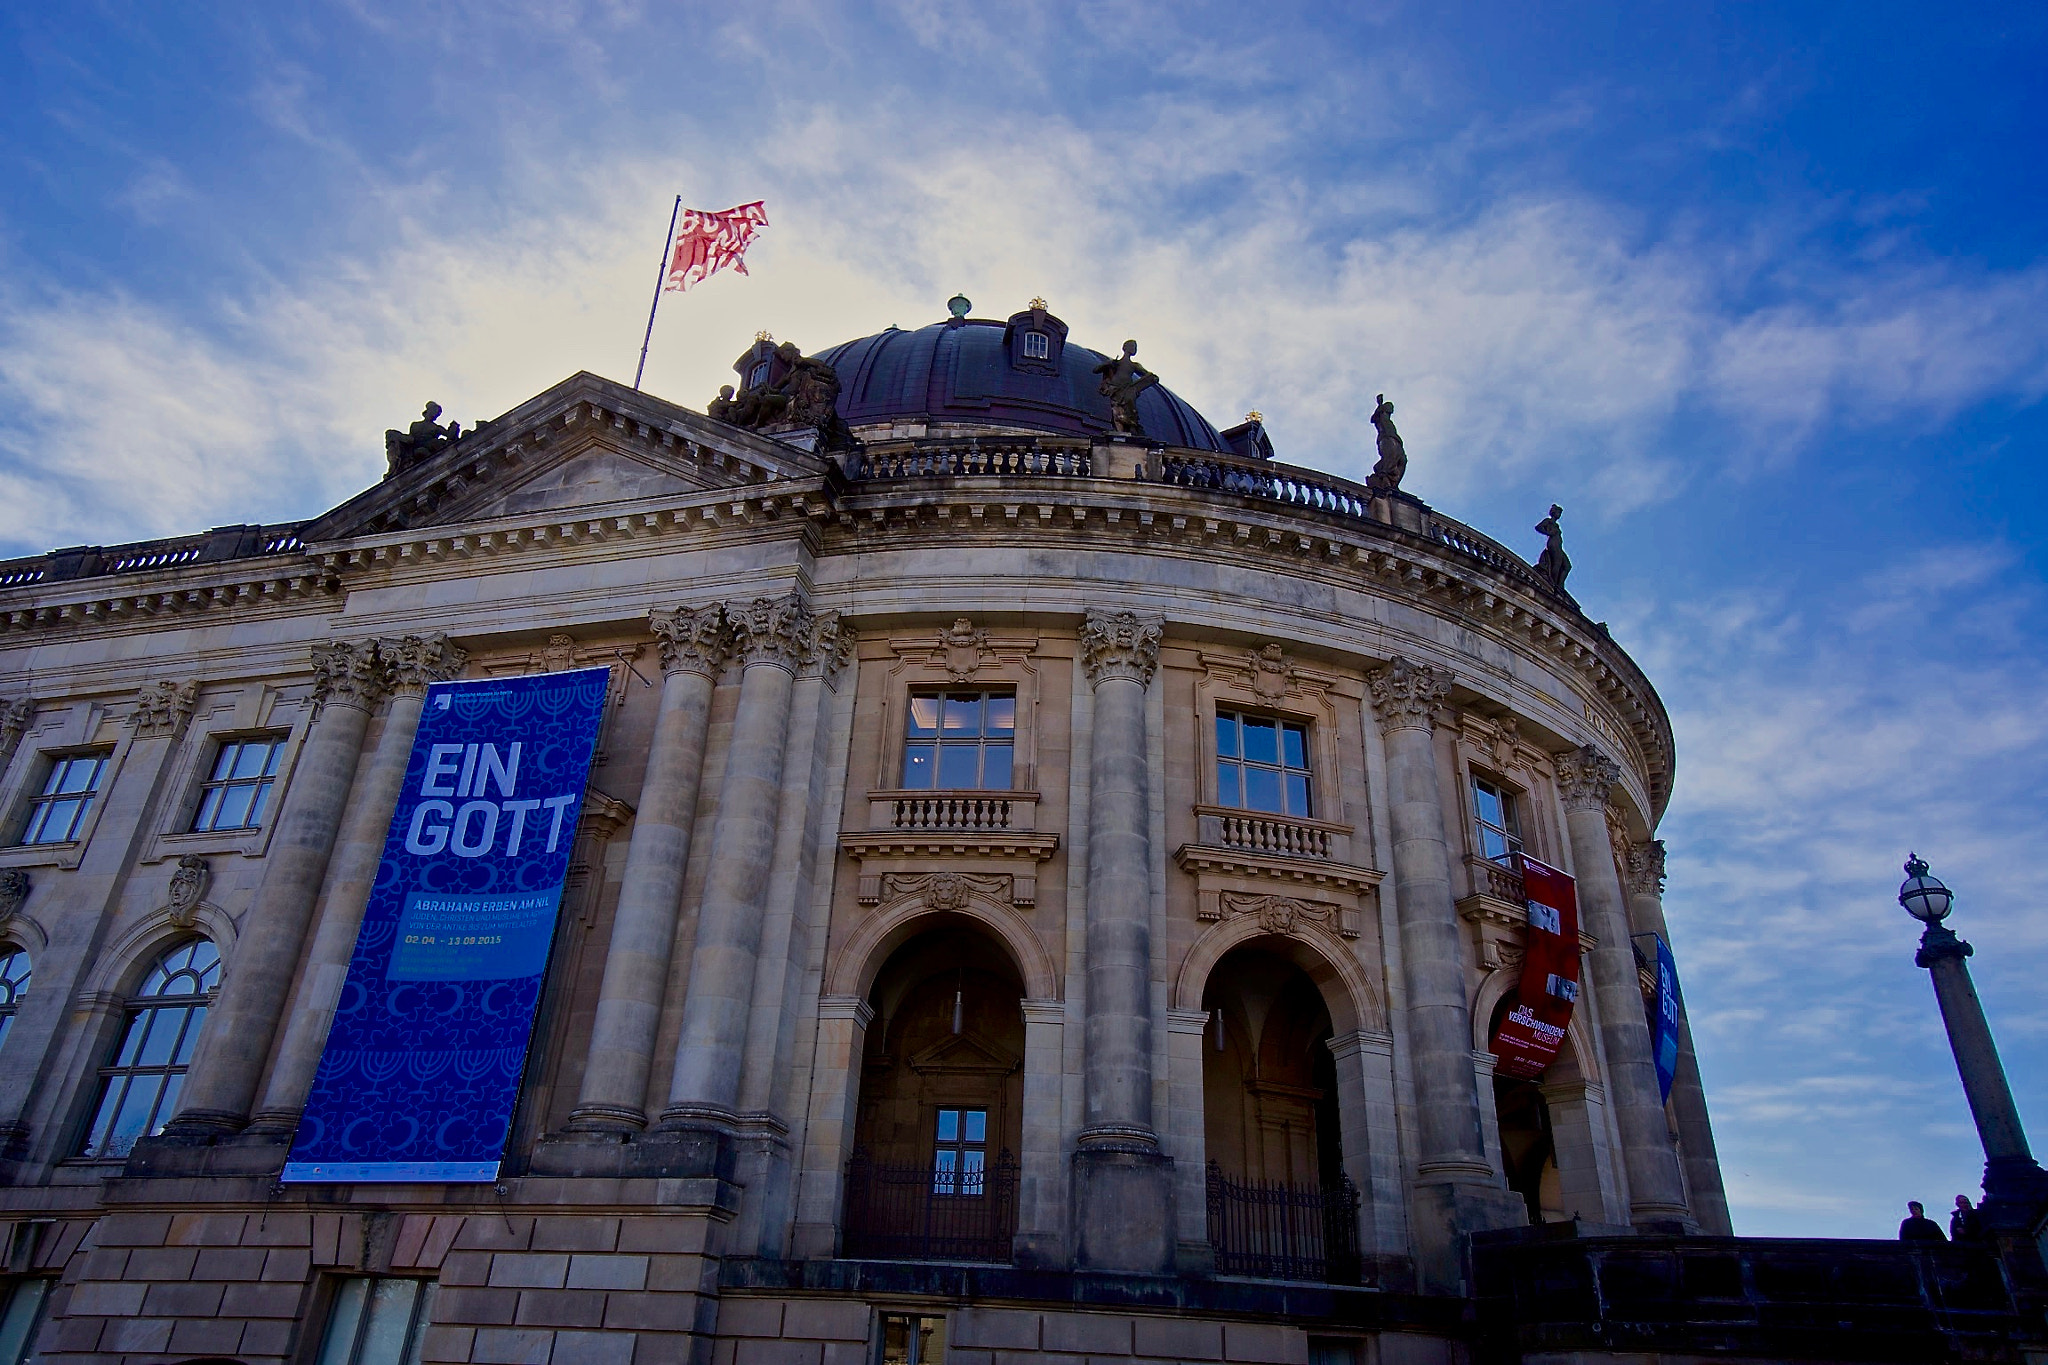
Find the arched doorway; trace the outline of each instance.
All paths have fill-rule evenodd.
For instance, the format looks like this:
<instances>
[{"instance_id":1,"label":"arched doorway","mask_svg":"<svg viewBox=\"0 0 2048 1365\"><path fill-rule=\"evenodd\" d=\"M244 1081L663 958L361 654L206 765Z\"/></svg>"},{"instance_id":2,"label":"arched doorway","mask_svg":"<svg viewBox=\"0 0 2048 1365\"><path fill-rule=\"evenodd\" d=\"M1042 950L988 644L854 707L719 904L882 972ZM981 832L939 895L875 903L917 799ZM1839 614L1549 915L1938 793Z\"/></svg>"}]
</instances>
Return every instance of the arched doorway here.
<instances>
[{"instance_id":1,"label":"arched doorway","mask_svg":"<svg viewBox=\"0 0 2048 1365\"><path fill-rule=\"evenodd\" d=\"M1548 1069L1542 1079L1520 1079L1495 1074L1493 1081L1495 1110L1502 1167L1509 1188L1523 1199L1530 1224L1567 1221L1573 1216L1565 1206L1562 1177L1557 1158L1557 1140L1546 1088L1556 1083L1565 1067L1562 1056ZM1491 1039L1517 998L1509 994L1496 1004L1486 1035Z\"/></svg>"},{"instance_id":2,"label":"arched doorway","mask_svg":"<svg viewBox=\"0 0 2048 1365\"><path fill-rule=\"evenodd\" d=\"M895 950L876 977L867 999L875 1017L866 1032L853 1155L848 1169L843 1246L846 1256L894 1259L1008 1261L1016 1221L1016 1152L1020 1146L1024 1049L1023 982L1015 963L984 931L966 921L939 921Z\"/></svg>"},{"instance_id":3,"label":"arched doorway","mask_svg":"<svg viewBox=\"0 0 2048 1365\"><path fill-rule=\"evenodd\" d=\"M1202 1000L1210 1015L1203 1053L1204 1136L1208 1159L1209 1229L1221 1272L1275 1278L1355 1282L1358 1274L1358 1192L1344 1174L1332 1022L1325 1000L1309 974L1276 947L1255 939L1224 954L1209 975Z\"/></svg>"}]
</instances>

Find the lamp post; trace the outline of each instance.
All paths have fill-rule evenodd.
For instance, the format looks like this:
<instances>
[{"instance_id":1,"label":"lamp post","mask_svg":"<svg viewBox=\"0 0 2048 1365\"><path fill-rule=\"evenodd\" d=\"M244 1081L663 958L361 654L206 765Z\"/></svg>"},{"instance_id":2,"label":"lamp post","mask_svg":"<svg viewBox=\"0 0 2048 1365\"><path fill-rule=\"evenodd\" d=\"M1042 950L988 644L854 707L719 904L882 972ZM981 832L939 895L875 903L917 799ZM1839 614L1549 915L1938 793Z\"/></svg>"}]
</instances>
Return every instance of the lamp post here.
<instances>
[{"instance_id":1,"label":"lamp post","mask_svg":"<svg viewBox=\"0 0 2048 1365\"><path fill-rule=\"evenodd\" d=\"M1929 971L1960 1076L1986 1156L1983 1208L1988 1225L2032 1226L2048 1198L2048 1176L2033 1158L1993 1038L1965 962L1974 948L1941 923L1951 911L1953 895L1916 855L1909 855L1898 897L1900 905L1926 926L1914 961Z\"/></svg>"}]
</instances>

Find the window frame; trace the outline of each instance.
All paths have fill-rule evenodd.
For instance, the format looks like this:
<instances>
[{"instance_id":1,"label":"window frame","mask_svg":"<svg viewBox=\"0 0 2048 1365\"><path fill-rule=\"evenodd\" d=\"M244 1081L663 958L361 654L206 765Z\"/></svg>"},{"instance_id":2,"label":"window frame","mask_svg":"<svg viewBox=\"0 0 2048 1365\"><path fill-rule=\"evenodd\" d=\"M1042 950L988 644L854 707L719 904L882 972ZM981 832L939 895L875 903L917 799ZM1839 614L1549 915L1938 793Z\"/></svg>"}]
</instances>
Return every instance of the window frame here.
<instances>
[{"instance_id":1,"label":"window frame","mask_svg":"<svg viewBox=\"0 0 2048 1365\"><path fill-rule=\"evenodd\" d=\"M416 1286L395 1360L379 1358L383 1365L419 1365L426 1331L431 1325L438 1282L431 1277L396 1274L329 1275L322 1287L323 1304L320 1332L309 1342L304 1359L307 1365L330 1365L330 1360L346 1365L364 1365L363 1352L372 1325L374 1296L380 1284L411 1284ZM352 1339L343 1353L330 1357L332 1335L343 1312L354 1312L355 1318L350 1330ZM354 1284L364 1286L362 1302L352 1308L345 1303Z\"/></svg>"},{"instance_id":2,"label":"window frame","mask_svg":"<svg viewBox=\"0 0 2048 1365\"><path fill-rule=\"evenodd\" d=\"M47 1321L50 1299L58 1283L56 1276L21 1274L6 1276L0 1297L0 1345L4 1345L7 1337L18 1331L20 1335L12 1354L0 1354L0 1365L25 1365L35 1357L36 1340ZM24 1299L28 1300L25 1323L21 1321Z\"/></svg>"},{"instance_id":3,"label":"window frame","mask_svg":"<svg viewBox=\"0 0 2048 1365\"><path fill-rule=\"evenodd\" d=\"M895 773L898 783L894 790L913 792L1010 791L1017 790L1018 698L1015 687L967 684L955 687L915 686L907 690L899 744L899 760ZM945 721L948 701L974 697L982 717L977 733L970 738L947 739ZM942 784L948 751L956 753L974 751L976 785L961 786ZM993 737L987 718L987 705L993 698L1009 701L1011 721L1007 741ZM930 785L914 786L908 770L914 749L929 746L932 768ZM986 782L989 751L999 748L1008 749L1009 779L1001 786ZM912 733L920 700L937 700L939 710L928 736Z\"/></svg>"},{"instance_id":4,"label":"window frame","mask_svg":"<svg viewBox=\"0 0 2048 1365\"><path fill-rule=\"evenodd\" d=\"M1219 702L1211 711L1209 736L1212 748L1210 771L1216 806L1250 814L1306 821L1319 819L1317 807L1314 725L1309 720L1254 708L1246 708L1230 702ZM1245 757L1243 733L1246 720L1272 722L1276 730L1276 761L1270 763ZM1283 809L1276 810L1248 804L1250 771L1275 772ZM1288 776L1299 774L1305 811L1285 809L1290 798ZM1298 768L1288 763L1286 736L1290 730L1299 732L1302 763ZM1223 754L1221 732L1226 717L1236 722L1235 754ZM1225 764L1235 765L1236 801L1226 799L1222 778Z\"/></svg>"},{"instance_id":5,"label":"window frame","mask_svg":"<svg viewBox=\"0 0 2048 1365\"><path fill-rule=\"evenodd\" d=\"M96 1082L85 1125L74 1145L72 1159L90 1162L126 1161L135 1141L157 1134L175 1115L182 1088L211 1009L218 996L224 958L212 939L196 933L157 947L136 986L123 1003L119 1027L94 1075ZM160 1078L143 1127L124 1151L93 1150L104 1129L111 1130L128 1105L137 1077ZM183 1011L169 1061L141 1061L144 1046L156 1042L156 1016L174 1010ZM148 989L155 974L163 972L166 986L185 973L196 971L204 988L198 992L173 995ZM212 952L212 961L196 969L194 949L202 945ZM184 959L172 968L172 960L182 954ZM116 1104L115 1085L121 1086Z\"/></svg>"},{"instance_id":6,"label":"window frame","mask_svg":"<svg viewBox=\"0 0 2048 1365\"><path fill-rule=\"evenodd\" d=\"M900 1324L904 1330L905 1348L900 1359L903 1365L941 1365L945 1358L949 1326L947 1314L910 1311L896 1311L884 1308L875 1312L873 1349L870 1358L872 1365L892 1365L888 1350L891 1326Z\"/></svg>"},{"instance_id":7,"label":"window frame","mask_svg":"<svg viewBox=\"0 0 2048 1365\"><path fill-rule=\"evenodd\" d=\"M179 832L192 835L242 836L262 831L279 809L279 791L285 779L293 738L290 730L267 730L251 732L224 732L208 736L209 743L203 748L211 759L195 770L200 776L191 809ZM260 790L261 810L255 821L232 826L214 825L202 827L199 822L204 815L210 793L251 785ZM263 771L253 779L213 777L223 757L231 750L267 743L272 751Z\"/></svg>"},{"instance_id":8,"label":"window frame","mask_svg":"<svg viewBox=\"0 0 2048 1365\"><path fill-rule=\"evenodd\" d=\"M1515 857L1527 851L1530 841L1523 809L1528 803L1528 793L1486 769L1467 766L1465 787L1468 803L1466 825L1474 857L1491 865L1513 869ZM1503 824L1495 825L1486 819L1480 800L1482 788L1500 802L1503 814ZM1488 831L1496 834L1505 846L1505 852L1497 857L1486 852Z\"/></svg>"},{"instance_id":9,"label":"window frame","mask_svg":"<svg viewBox=\"0 0 2048 1365\"><path fill-rule=\"evenodd\" d=\"M89 837L104 794L111 783L116 755L114 746L83 746L73 749L44 750L40 779L32 784L15 827L18 833L10 847L17 849L63 849L82 845ZM85 799L73 817L64 839L29 839L41 813L61 802L74 800L82 794ZM66 792L49 790L70 765L89 759L97 764L89 787Z\"/></svg>"},{"instance_id":10,"label":"window frame","mask_svg":"<svg viewBox=\"0 0 2048 1365\"><path fill-rule=\"evenodd\" d=\"M5 1040L12 1030L12 1025L21 1007L22 1001L32 984L33 956L28 948L0 941L0 1050L4 1050ZM23 968L18 978L9 974L8 967L17 957L22 960Z\"/></svg>"},{"instance_id":11,"label":"window frame","mask_svg":"<svg viewBox=\"0 0 2048 1365\"><path fill-rule=\"evenodd\" d=\"M1052 338L1049 332L1034 327L1022 331L1019 348L1020 357L1025 360L1049 362L1051 358Z\"/></svg>"},{"instance_id":12,"label":"window frame","mask_svg":"<svg viewBox=\"0 0 2048 1365\"><path fill-rule=\"evenodd\" d=\"M941 1197L981 1199L988 1194L989 1152L994 1113L990 1104L939 1104L933 1109L932 1142L933 1195ZM980 1117L980 1139L970 1139L967 1135L969 1115ZM947 1115L953 1116L952 1137L948 1138ZM978 1163L965 1160L970 1155L978 1157ZM957 1159L948 1163L948 1155Z\"/></svg>"}]
</instances>

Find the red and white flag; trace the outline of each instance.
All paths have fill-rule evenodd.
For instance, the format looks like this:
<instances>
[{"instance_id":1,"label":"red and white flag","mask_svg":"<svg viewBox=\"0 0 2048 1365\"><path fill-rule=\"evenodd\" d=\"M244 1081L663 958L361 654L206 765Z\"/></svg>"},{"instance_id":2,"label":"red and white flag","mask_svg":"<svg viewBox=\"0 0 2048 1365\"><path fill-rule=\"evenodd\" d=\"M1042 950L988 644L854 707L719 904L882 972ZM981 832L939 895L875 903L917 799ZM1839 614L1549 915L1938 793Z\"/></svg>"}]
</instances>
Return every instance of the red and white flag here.
<instances>
[{"instance_id":1,"label":"red and white flag","mask_svg":"<svg viewBox=\"0 0 2048 1365\"><path fill-rule=\"evenodd\" d=\"M672 243L663 289L682 292L728 266L741 274L747 274L743 257L759 229L768 225L762 200L718 212L691 209L681 211Z\"/></svg>"}]
</instances>

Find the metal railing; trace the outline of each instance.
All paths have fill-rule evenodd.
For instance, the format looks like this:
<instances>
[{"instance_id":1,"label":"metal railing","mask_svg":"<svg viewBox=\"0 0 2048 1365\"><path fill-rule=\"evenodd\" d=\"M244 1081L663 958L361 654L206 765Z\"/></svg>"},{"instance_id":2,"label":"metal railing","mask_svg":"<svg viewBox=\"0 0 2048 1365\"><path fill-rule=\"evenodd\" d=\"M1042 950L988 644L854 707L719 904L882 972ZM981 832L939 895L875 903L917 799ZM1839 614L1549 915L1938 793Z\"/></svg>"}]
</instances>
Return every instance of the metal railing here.
<instances>
[{"instance_id":1,"label":"metal railing","mask_svg":"<svg viewBox=\"0 0 2048 1365\"><path fill-rule=\"evenodd\" d=\"M987 1168L972 1174L941 1169L931 1162L908 1165L882 1164L857 1149L848 1165L841 1254L850 1258L1010 1263L1016 1224L1018 1163L1008 1150L1001 1151Z\"/></svg>"},{"instance_id":2,"label":"metal railing","mask_svg":"<svg viewBox=\"0 0 2048 1365\"><path fill-rule=\"evenodd\" d=\"M1208 1236L1215 1249L1219 1273L1261 1278L1345 1284L1360 1284L1362 1265L1358 1235L1360 1193L1348 1177L1332 1188L1230 1178L1212 1160L1207 1169Z\"/></svg>"}]
</instances>

